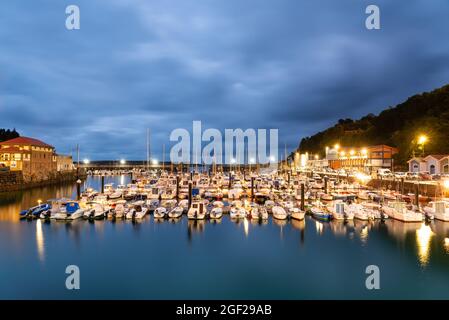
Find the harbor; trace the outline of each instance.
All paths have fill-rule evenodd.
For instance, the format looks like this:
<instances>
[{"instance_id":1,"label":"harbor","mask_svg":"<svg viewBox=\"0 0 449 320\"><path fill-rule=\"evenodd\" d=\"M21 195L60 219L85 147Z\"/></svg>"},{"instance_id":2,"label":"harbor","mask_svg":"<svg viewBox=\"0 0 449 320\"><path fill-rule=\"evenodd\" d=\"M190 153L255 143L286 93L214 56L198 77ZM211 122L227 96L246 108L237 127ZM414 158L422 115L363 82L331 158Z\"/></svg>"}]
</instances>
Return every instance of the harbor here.
<instances>
[{"instance_id":1,"label":"harbor","mask_svg":"<svg viewBox=\"0 0 449 320\"><path fill-rule=\"evenodd\" d=\"M214 180L206 173L183 174L187 182L187 188L180 182L179 194L181 199L176 199L176 187L171 193L158 188L157 195L153 194L155 186L177 180L175 175L153 171L148 177L146 173L115 175L90 175L81 185L51 186L5 195L0 200L3 272L1 298L68 298L205 299L239 298L269 299L274 297L284 299L356 299L412 298L433 299L448 298L446 269L449 263L449 222L440 221L422 211L420 221L402 222L390 215L359 215L351 216L347 199L357 203L386 203L390 193L385 193L383 199L377 199L371 192L371 199L357 200L358 196L369 195L368 190L342 181L343 185L335 186L333 197L345 195L343 200L325 199L323 181L298 175L292 179L288 198L282 175L267 178L264 183L273 183L271 197L261 196L267 185L259 184L251 199L251 180L264 180L265 176L248 175L248 181L235 171L229 191L220 196L230 181L223 181L219 191L206 188L206 182ZM49 216L19 217L23 209L41 205L50 199L61 204L78 203L82 209L101 207L103 211L69 220L70 210L61 210L65 215L50 210ZM79 265L86 279L82 290L74 295L56 283L65 276L58 269L69 264ZM383 270L381 282L390 284L375 294L364 287L365 267L374 262ZM184 209L182 204L189 205L189 181L196 182L191 189L193 204L204 203L204 215ZM137 204L147 212L141 217L129 213ZM183 208L177 217L168 216L178 205ZM21 289L13 278L27 284L27 290ZM122 206L123 216L116 217L117 205ZM212 209L222 208L221 214L212 217ZM304 187L304 199L300 200L302 183ZM256 217L254 208L260 208ZM17 263L24 258L27 263ZM216 178L225 176L217 173ZM376 206L366 206L371 210ZM301 210L302 200L305 208Z\"/></svg>"}]
</instances>

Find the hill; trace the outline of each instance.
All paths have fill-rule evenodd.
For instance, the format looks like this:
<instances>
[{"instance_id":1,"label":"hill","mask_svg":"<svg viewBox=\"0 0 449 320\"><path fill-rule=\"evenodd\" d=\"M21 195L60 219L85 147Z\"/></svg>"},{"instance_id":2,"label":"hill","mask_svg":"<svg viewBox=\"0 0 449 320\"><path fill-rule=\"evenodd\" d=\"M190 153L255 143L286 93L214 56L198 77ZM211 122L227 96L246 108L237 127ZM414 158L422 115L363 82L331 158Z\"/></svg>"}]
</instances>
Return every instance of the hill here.
<instances>
[{"instance_id":1,"label":"hill","mask_svg":"<svg viewBox=\"0 0 449 320\"><path fill-rule=\"evenodd\" d=\"M425 153L449 154L449 84L433 91L413 96L395 107L389 107L378 115L370 114L358 120L346 119L341 119L334 126L316 134L302 139L299 146L301 152L319 153L323 154L326 146L331 146L336 143L345 146L363 147L368 145L385 144L399 148L399 152L396 156L395 162L403 165L415 152L417 156L422 152L416 139L419 135L424 134L428 137L428 141L425 145Z\"/></svg>"}]
</instances>

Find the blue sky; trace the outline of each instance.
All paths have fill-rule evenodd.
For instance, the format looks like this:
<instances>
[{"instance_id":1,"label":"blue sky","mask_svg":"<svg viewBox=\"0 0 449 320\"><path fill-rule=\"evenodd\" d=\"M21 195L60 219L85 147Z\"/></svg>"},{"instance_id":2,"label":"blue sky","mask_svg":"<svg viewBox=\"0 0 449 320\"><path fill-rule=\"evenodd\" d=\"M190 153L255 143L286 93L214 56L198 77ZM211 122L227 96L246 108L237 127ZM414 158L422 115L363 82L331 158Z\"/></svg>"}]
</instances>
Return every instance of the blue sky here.
<instances>
[{"instance_id":1,"label":"blue sky","mask_svg":"<svg viewBox=\"0 0 449 320\"><path fill-rule=\"evenodd\" d=\"M206 128L279 128L279 146L287 145L289 150L295 148L301 139L334 124L340 118L356 118L401 102L411 95L436 88L449 82L449 2L441 0L393 1L332 0L324 1L284 0L87 0L68 1L32 0L1 1L0 8L0 127L15 128L23 135L39 138L55 146L60 153L69 153L79 142L82 156L94 159L144 159L146 155L146 127L152 130L152 152L160 158L163 143L169 149L169 133L176 128L191 128L193 120L201 120ZM69 31L65 28L65 7L71 4L78 5L81 11L81 30ZM381 8L381 30L370 31L365 28L365 8L371 3Z\"/></svg>"}]
</instances>

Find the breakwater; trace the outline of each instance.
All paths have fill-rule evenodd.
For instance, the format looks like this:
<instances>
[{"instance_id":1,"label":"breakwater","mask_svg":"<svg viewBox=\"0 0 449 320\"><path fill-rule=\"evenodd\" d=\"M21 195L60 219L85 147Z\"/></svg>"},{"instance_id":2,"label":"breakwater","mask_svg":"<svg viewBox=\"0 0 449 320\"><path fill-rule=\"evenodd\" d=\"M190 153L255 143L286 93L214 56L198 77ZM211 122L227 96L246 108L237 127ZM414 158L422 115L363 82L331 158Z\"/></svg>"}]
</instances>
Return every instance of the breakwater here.
<instances>
[{"instance_id":1,"label":"breakwater","mask_svg":"<svg viewBox=\"0 0 449 320\"><path fill-rule=\"evenodd\" d=\"M86 179L86 175L84 171L77 173L77 171L72 171L56 172L51 175L45 180L34 180L27 181L25 180L21 171L6 171L4 172L0 172L0 193L16 191L32 188L64 183L71 182L75 182L78 178L82 180Z\"/></svg>"}]
</instances>

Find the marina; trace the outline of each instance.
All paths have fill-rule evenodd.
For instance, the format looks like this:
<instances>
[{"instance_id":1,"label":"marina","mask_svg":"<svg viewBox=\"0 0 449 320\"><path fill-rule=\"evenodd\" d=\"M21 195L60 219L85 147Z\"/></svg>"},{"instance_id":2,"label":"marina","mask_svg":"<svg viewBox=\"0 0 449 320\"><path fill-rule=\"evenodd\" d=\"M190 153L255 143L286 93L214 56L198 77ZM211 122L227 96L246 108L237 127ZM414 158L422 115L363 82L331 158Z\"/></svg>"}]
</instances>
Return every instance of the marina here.
<instances>
[{"instance_id":1,"label":"marina","mask_svg":"<svg viewBox=\"0 0 449 320\"><path fill-rule=\"evenodd\" d=\"M202 299L251 298L312 299L449 298L449 293L445 284L449 279L445 271L449 265L449 223L430 218L422 208L420 221L404 222L394 218L393 210L407 214L393 204L388 217L377 211L381 203L351 198L352 204L341 199L326 201L320 181L312 181L305 177L291 179L291 184L304 182L304 210L301 210L301 192L290 191L290 196L274 191L275 197L262 197L263 189L281 189L281 175L272 180L274 186L260 185L251 202L251 179L238 181L239 173L232 181L233 200L216 193L214 199L204 180L209 175L199 174L187 175L187 189L180 178L179 194L185 199L175 200L176 189L172 193L158 189L157 193L135 175L103 176L90 175L83 185L77 202L77 185L52 186L3 195L0 206L0 219L2 255L1 299L59 298L70 299L87 298ZM83 273L83 289L76 293L67 290L57 282L65 277L64 268L70 264L79 265ZM64 209L46 216L20 218L20 211L42 205L47 199L67 205ZM382 271L382 290L375 292L366 290L364 283L366 266L375 263ZM189 210L189 177L204 189L194 196ZM170 179L170 174L159 176L155 173L152 177L155 185ZM346 197L356 191L346 186ZM357 195L371 197L365 189ZM222 192L230 183L224 180ZM120 199L106 199L116 197L123 188ZM80 216L67 219L72 214ZM321 194L321 202L315 198ZM26 291L19 283L27 286Z\"/></svg>"}]
</instances>

